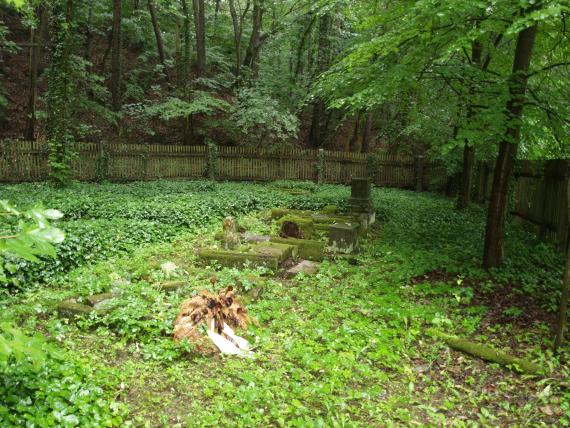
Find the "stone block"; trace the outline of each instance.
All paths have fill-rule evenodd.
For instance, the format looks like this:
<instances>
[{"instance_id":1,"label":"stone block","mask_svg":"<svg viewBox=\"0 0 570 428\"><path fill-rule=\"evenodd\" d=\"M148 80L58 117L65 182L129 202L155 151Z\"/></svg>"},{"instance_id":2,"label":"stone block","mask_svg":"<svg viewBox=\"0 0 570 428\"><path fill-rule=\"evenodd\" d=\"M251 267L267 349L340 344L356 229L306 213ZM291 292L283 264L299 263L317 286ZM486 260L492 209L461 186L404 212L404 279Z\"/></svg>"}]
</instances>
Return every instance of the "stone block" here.
<instances>
[{"instance_id":1,"label":"stone block","mask_svg":"<svg viewBox=\"0 0 570 428\"><path fill-rule=\"evenodd\" d=\"M365 199L369 199L371 196L371 184L370 179L366 178L353 178L351 182L351 198Z\"/></svg>"},{"instance_id":2,"label":"stone block","mask_svg":"<svg viewBox=\"0 0 570 428\"><path fill-rule=\"evenodd\" d=\"M358 247L358 236L360 227L358 223L339 223L330 225L329 242L329 247L346 252L352 252Z\"/></svg>"},{"instance_id":3,"label":"stone block","mask_svg":"<svg viewBox=\"0 0 570 428\"><path fill-rule=\"evenodd\" d=\"M298 227L302 233L302 239L311 239L314 234L314 223L310 217L304 217L297 215L286 215L279 220L279 224L281 225L281 237L294 237L301 238L301 236L291 236L288 230L283 230L286 228L288 229L285 225L292 223Z\"/></svg>"},{"instance_id":4,"label":"stone block","mask_svg":"<svg viewBox=\"0 0 570 428\"><path fill-rule=\"evenodd\" d=\"M90 306L95 306L100 303L104 301L113 299L117 297L117 293L108 292L110 293L104 293L92 295L87 297L87 302L88 302Z\"/></svg>"},{"instance_id":5,"label":"stone block","mask_svg":"<svg viewBox=\"0 0 570 428\"><path fill-rule=\"evenodd\" d=\"M253 243L268 242L270 241L270 237L268 236L251 234L247 232L243 235L243 240L248 243Z\"/></svg>"},{"instance_id":6,"label":"stone block","mask_svg":"<svg viewBox=\"0 0 570 428\"><path fill-rule=\"evenodd\" d=\"M302 260L301 262L287 270L286 275L289 279L295 276L300 273L303 273L307 275L313 275L319 270L320 264L315 262L306 260Z\"/></svg>"},{"instance_id":7,"label":"stone block","mask_svg":"<svg viewBox=\"0 0 570 428\"><path fill-rule=\"evenodd\" d=\"M324 243L320 241L312 240L289 238L275 237L271 237L271 242L286 244L295 246L298 248L297 252L299 257L305 259L316 261L321 261L323 258L324 247Z\"/></svg>"},{"instance_id":8,"label":"stone block","mask_svg":"<svg viewBox=\"0 0 570 428\"><path fill-rule=\"evenodd\" d=\"M255 267L260 266L264 266L274 270L277 270L279 263L279 257L274 255L266 254L262 254L254 252L243 252L235 250L202 249L201 249L198 252L199 259L206 262L216 261L223 266L230 267L242 267L248 264Z\"/></svg>"},{"instance_id":9,"label":"stone block","mask_svg":"<svg viewBox=\"0 0 570 428\"><path fill-rule=\"evenodd\" d=\"M284 243L270 242L263 242L265 243L260 243L252 247L251 251L259 254L272 256L277 257L279 262L283 262L283 261L288 259L297 257L298 248L297 246Z\"/></svg>"},{"instance_id":10,"label":"stone block","mask_svg":"<svg viewBox=\"0 0 570 428\"><path fill-rule=\"evenodd\" d=\"M61 301L57 306L57 311L60 318L64 318L73 319L80 316L87 316L92 313L96 309L91 306L83 304L78 303L72 300Z\"/></svg>"},{"instance_id":11,"label":"stone block","mask_svg":"<svg viewBox=\"0 0 570 428\"><path fill-rule=\"evenodd\" d=\"M322 208L321 212L324 214L338 214L339 210L338 206L334 205L326 205L326 206Z\"/></svg>"}]
</instances>

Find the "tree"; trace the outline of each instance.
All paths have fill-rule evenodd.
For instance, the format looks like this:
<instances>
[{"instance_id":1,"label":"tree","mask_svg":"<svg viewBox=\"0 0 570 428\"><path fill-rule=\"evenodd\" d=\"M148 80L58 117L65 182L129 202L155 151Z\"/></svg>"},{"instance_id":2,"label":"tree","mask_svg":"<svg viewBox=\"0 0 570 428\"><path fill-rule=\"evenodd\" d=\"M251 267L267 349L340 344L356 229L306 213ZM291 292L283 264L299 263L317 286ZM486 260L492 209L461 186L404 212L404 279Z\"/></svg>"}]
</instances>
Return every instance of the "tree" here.
<instances>
[{"instance_id":1,"label":"tree","mask_svg":"<svg viewBox=\"0 0 570 428\"><path fill-rule=\"evenodd\" d=\"M111 48L111 75L110 86L112 97L112 109L117 112L121 109L121 55L122 37L121 33L122 13L122 0L113 0L113 19Z\"/></svg>"},{"instance_id":2,"label":"tree","mask_svg":"<svg viewBox=\"0 0 570 428\"><path fill-rule=\"evenodd\" d=\"M51 23L50 27L51 39L50 66L48 73L48 88L46 103L48 108L47 137L50 151L48 161L50 168L50 174L53 180L59 185L65 185L70 180L70 163L73 156L71 148L72 137L70 131L70 115L69 106L71 99L70 88L70 70L72 41L74 34L73 18L74 6L73 0L55 1L51 3L50 13Z\"/></svg>"},{"instance_id":3,"label":"tree","mask_svg":"<svg viewBox=\"0 0 570 428\"><path fill-rule=\"evenodd\" d=\"M499 266L503 262L504 254L505 222L507 212L509 188L518 146L520 141L521 117L523 113L528 76L527 75L530 64L538 26L534 24L519 31L517 39L511 75L508 82L509 97L506 105L507 117L507 129L501 142L496 163L490 200L488 210L483 259L483 265L486 269Z\"/></svg>"},{"instance_id":4,"label":"tree","mask_svg":"<svg viewBox=\"0 0 570 428\"><path fill-rule=\"evenodd\" d=\"M197 76L200 77L204 75L206 70L206 39L205 16L205 0L193 0L193 10L195 27L196 41L196 56Z\"/></svg>"},{"instance_id":5,"label":"tree","mask_svg":"<svg viewBox=\"0 0 570 428\"><path fill-rule=\"evenodd\" d=\"M166 61L166 57L161 32L158 21L156 11L153 0L148 0L147 3L155 37L156 38L157 50L160 63L163 67L164 73L168 81L168 75Z\"/></svg>"}]
</instances>

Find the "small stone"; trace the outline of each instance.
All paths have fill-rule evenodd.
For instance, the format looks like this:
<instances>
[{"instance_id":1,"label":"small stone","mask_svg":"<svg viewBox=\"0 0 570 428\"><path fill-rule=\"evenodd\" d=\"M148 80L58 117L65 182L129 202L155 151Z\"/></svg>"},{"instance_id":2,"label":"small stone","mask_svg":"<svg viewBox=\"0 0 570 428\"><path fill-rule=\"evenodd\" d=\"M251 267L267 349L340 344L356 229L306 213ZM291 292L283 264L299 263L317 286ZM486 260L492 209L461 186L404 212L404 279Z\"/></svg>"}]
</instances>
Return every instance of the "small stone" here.
<instances>
[{"instance_id":1,"label":"small stone","mask_svg":"<svg viewBox=\"0 0 570 428\"><path fill-rule=\"evenodd\" d=\"M321 211L324 214L337 214L339 210L338 206L334 205L327 205L323 207Z\"/></svg>"},{"instance_id":2,"label":"small stone","mask_svg":"<svg viewBox=\"0 0 570 428\"><path fill-rule=\"evenodd\" d=\"M307 275L313 275L319 270L320 264L312 261L304 260L299 263L286 271L286 277L291 278L302 272Z\"/></svg>"},{"instance_id":3,"label":"small stone","mask_svg":"<svg viewBox=\"0 0 570 428\"><path fill-rule=\"evenodd\" d=\"M175 291L187 285L187 281L169 281L167 282L163 282L158 285L161 290L169 292L171 291Z\"/></svg>"}]
</instances>

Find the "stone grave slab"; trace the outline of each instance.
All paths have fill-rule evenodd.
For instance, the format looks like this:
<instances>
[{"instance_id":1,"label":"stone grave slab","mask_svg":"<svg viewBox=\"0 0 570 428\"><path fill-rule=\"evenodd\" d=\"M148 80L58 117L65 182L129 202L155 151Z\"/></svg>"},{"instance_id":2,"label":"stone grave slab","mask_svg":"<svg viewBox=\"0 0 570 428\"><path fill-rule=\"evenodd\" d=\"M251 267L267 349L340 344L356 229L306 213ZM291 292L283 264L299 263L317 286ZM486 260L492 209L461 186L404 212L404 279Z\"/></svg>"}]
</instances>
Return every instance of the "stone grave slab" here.
<instances>
[{"instance_id":1,"label":"stone grave slab","mask_svg":"<svg viewBox=\"0 0 570 428\"><path fill-rule=\"evenodd\" d=\"M316 261L321 261L323 258L324 247L324 243L320 241L303 239L289 238L275 237L271 237L271 242L292 245L298 248L297 252L299 257L305 259Z\"/></svg>"},{"instance_id":2,"label":"stone grave slab","mask_svg":"<svg viewBox=\"0 0 570 428\"><path fill-rule=\"evenodd\" d=\"M328 246L345 252L352 252L358 247L358 235L360 227L358 223L339 223L330 225L329 239Z\"/></svg>"}]
</instances>

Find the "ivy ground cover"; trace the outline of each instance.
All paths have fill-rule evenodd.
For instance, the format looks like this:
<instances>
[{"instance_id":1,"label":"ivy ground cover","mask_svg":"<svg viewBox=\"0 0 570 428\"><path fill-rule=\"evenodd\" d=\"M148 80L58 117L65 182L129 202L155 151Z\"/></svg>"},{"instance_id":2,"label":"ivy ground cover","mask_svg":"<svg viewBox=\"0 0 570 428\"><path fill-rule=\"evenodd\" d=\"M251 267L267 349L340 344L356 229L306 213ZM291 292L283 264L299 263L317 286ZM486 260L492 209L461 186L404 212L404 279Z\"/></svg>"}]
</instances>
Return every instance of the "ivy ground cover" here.
<instances>
[{"instance_id":1,"label":"ivy ground cover","mask_svg":"<svg viewBox=\"0 0 570 428\"><path fill-rule=\"evenodd\" d=\"M40 332L58 351L40 373L9 367L0 381L2 426L280 426L314 427L385 426L564 426L570 423L568 348L556 359L548 351L563 262L561 255L514 224L508 227L508 261L503 269L487 274L479 269L485 211L477 207L462 213L453 210L453 202L435 195L384 189L373 190L379 220L357 256L328 260L316 275L286 280L262 270L219 269L196 264L195 249L210 242L222 216L235 214L247 229L257 234L270 231L261 211L278 205L314 210L331 203L341 204L350 191L342 186L304 186L302 194L291 194L270 185L191 182L157 182L125 185L77 185L63 192L44 185L2 186L0 193L25 206L40 201L67 214L59 225L68 233L67 247L60 248L57 259L48 259L42 267L22 265L1 300L1 319L14 321L30 333ZM188 344L171 341L172 322L182 301L203 288L215 291L234 284L259 324L242 333L255 345L255 360L198 354ZM491 345L542 364L547 375L533 378L453 351L428 332L433 328ZM121 287L120 303L114 311L69 322L56 316L55 306L63 299L108 291ZM172 292L160 285L176 280L186 285ZM169 261L179 268L166 274L160 266Z\"/></svg>"}]
</instances>

